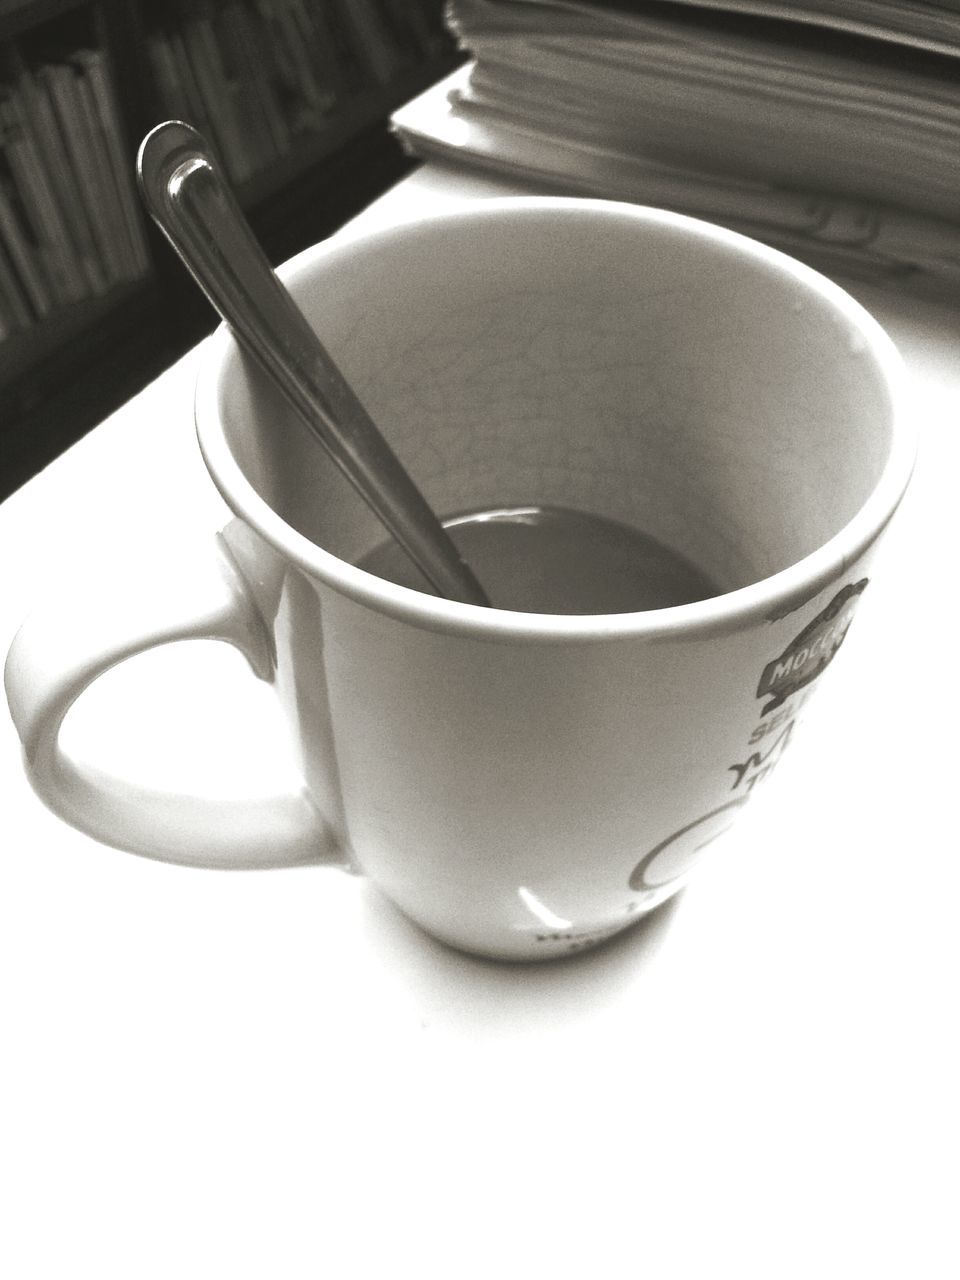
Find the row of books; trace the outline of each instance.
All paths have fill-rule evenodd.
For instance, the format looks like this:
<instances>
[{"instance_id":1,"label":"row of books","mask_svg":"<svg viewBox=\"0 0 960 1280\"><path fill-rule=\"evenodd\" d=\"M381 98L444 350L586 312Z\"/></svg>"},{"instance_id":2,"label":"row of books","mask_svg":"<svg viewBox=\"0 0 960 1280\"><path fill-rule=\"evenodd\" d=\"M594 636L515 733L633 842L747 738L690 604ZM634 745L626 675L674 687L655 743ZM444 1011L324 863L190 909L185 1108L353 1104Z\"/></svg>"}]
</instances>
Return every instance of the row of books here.
<instances>
[{"instance_id":1,"label":"row of books","mask_svg":"<svg viewBox=\"0 0 960 1280\"><path fill-rule=\"evenodd\" d=\"M960 284L957 157L960 140L960 5L892 0L683 0L450 0L447 20L471 63L392 117L395 129L414 154L451 157L557 190L670 207L754 235L826 269L954 296Z\"/></svg>"},{"instance_id":2,"label":"row of books","mask_svg":"<svg viewBox=\"0 0 960 1280\"><path fill-rule=\"evenodd\" d=\"M32 67L14 44L0 46L0 340L73 303L105 294L121 283L138 279L150 271L143 225L121 131L119 109L107 61L101 49L81 49Z\"/></svg>"},{"instance_id":3,"label":"row of books","mask_svg":"<svg viewBox=\"0 0 960 1280\"><path fill-rule=\"evenodd\" d=\"M143 103L149 115L143 128L170 118L186 119L206 135L231 180L238 185L272 166L296 149L304 135L322 132L331 115L419 67L450 53L455 46L442 20L442 0L173 0L165 6L143 6ZM144 216L135 185L132 149L137 140L124 134L125 118L105 51L99 48L21 48L13 41L0 42L0 341L84 300L106 295L118 286L145 278L151 270Z\"/></svg>"},{"instance_id":4,"label":"row of books","mask_svg":"<svg viewBox=\"0 0 960 1280\"><path fill-rule=\"evenodd\" d=\"M321 130L326 119L354 95L372 86L391 84L408 66L420 64L452 46L442 21L440 0L240 0L185 0L150 32L146 46L160 115L188 119L208 137L233 182L243 182L287 155L302 134Z\"/></svg>"}]
</instances>

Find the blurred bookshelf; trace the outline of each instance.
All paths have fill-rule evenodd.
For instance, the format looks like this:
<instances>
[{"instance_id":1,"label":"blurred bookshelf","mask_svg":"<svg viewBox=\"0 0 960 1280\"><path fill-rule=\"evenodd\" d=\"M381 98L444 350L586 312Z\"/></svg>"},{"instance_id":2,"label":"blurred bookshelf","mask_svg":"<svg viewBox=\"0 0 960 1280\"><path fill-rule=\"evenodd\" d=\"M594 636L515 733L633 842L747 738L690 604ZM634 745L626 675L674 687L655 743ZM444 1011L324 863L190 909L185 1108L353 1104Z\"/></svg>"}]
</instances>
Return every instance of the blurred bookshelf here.
<instances>
[{"instance_id":1,"label":"blurred bookshelf","mask_svg":"<svg viewBox=\"0 0 960 1280\"><path fill-rule=\"evenodd\" d=\"M0 500L142 387L215 326L215 316L139 203L134 176L138 142L157 122L174 117L188 120L206 133L269 256L275 263L331 233L414 166L386 125L391 112L462 62L442 20L443 0L170 0L0 0Z\"/></svg>"}]
</instances>

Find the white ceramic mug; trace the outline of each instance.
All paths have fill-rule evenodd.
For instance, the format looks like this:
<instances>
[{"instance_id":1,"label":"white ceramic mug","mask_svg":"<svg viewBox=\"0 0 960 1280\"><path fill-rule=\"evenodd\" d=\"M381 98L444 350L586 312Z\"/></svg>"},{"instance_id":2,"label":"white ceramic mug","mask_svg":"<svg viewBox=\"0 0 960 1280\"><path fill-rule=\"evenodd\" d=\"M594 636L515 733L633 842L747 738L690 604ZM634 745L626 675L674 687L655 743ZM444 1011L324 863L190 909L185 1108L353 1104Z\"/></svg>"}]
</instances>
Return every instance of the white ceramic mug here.
<instances>
[{"instance_id":1,"label":"white ceramic mug","mask_svg":"<svg viewBox=\"0 0 960 1280\"><path fill-rule=\"evenodd\" d=\"M837 649L870 574L870 557L909 480L914 444L902 418L900 357L877 323L839 287L781 253L695 219L615 202L536 197L495 199L302 253L281 272L386 436L439 514L528 502L596 513L640 527L702 568L724 591L713 599L659 610L598 616L537 615L453 603L378 579L352 563L384 536L373 517L222 330L210 340L197 392L198 440L211 476L237 517L211 547L80 629L50 611L24 624L6 663L7 692L35 790L62 817L109 843L154 856L189 861L198 849L225 865L341 858L373 879L402 910L439 939L476 953L513 959L561 956L619 931L677 891L700 856L721 856L716 842L786 745L801 703ZM241 648L256 675L274 683L301 760L305 788L282 803L224 803L161 795L77 765L57 745L61 719L78 694L109 665L164 640L222 638Z\"/></svg>"}]
</instances>

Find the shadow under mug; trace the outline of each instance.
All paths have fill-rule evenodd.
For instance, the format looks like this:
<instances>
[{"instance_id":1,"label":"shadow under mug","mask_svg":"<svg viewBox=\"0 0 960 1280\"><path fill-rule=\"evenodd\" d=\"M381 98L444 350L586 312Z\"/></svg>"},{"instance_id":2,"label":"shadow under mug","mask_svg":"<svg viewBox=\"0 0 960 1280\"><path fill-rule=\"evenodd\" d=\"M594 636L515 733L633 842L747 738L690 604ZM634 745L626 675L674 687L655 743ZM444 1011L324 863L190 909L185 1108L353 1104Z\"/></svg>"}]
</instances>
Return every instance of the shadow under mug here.
<instances>
[{"instance_id":1,"label":"shadow under mug","mask_svg":"<svg viewBox=\"0 0 960 1280\"><path fill-rule=\"evenodd\" d=\"M286 282L427 499L440 515L527 504L572 509L632 525L681 555L722 588L714 598L646 612L575 616L488 609L448 601L380 579L356 566L384 533L352 489L221 328L208 343L195 399L199 442L208 470L236 517L209 547L155 576L138 596L111 597L66 626L56 599L22 628L6 661L6 689L33 787L58 814L102 840L152 857L237 867L335 859L369 876L408 915L440 940L481 955L523 959L561 956L617 933L678 890L700 858L721 856L723 836L788 740L800 706L840 645L869 577L874 547L907 486L915 444L903 418L901 360L879 325L837 285L773 249L691 217L615 202L555 196L476 199L453 211L311 247L281 269ZM199 636L236 644L258 677L273 682L302 768L303 790L275 802L221 802L163 794L67 757L57 735L71 702L107 667L154 644Z\"/></svg>"}]
</instances>

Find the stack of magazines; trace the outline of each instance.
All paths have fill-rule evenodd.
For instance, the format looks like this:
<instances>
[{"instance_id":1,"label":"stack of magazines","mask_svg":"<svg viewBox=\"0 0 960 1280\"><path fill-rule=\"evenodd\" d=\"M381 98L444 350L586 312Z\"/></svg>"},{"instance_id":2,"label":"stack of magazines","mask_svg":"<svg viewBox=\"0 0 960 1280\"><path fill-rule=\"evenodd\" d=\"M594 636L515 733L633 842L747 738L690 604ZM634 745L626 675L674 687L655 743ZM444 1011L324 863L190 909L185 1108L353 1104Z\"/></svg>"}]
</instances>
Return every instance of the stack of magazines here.
<instances>
[{"instance_id":1,"label":"stack of magazines","mask_svg":"<svg viewBox=\"0 0 960 1280\"><path fill-rule=\"evenodd\" d=\"M888 0L804 0L796 5L759 0L450 0L447 21L471 61L446 81L395 114L394 127L411 152L469 161L550 189L632 200L695 214L765 240L827 269L952 294L960 282L960 0L936 4Z\"/></svg>"}]
</instances>

